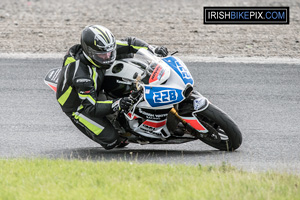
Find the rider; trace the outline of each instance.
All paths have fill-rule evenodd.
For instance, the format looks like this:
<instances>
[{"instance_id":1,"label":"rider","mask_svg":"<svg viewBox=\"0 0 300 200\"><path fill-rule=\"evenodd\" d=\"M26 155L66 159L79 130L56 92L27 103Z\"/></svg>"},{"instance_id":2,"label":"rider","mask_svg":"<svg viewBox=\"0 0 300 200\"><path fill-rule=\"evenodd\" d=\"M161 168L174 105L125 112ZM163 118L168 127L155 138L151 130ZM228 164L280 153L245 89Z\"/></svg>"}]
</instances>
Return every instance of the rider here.
<instances>
[{"instance_id":1,"label":"rider","mask_svg":"<svg viewBox=\"0 0 300 200\"><path fill-rule=\"evenodd\" d=\"M84 28L81 35L81 43L71 47L65 56L57 87L57 99L62 109L72 121L79 130L87 136L108 150L113 148L122 143L118 132L107 118L106 116L120 110L126 110L135 103L130 97L125 97L118 99L108 100L107 98L103 99L103 92L102 86L106 70L113 64L116 59L132 57L140 48L144 48L160 56L168 56L168 49L164 47L154 47L137 38L131 37L121 40L116 40L113 34L106 28L100 25L92 25Z\"/></svg>"}]
</instances>

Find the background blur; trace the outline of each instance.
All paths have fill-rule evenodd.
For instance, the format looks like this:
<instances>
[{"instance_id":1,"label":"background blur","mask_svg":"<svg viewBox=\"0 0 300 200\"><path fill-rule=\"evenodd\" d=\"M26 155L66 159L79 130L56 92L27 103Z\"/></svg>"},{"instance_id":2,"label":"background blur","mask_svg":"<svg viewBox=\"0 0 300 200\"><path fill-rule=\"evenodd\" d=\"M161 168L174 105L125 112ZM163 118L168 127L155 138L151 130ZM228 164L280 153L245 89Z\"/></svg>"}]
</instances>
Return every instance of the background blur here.
<instances>
[{"instance_id":1,"label":"background blur","mask_svg":"<svg viewBox=\"0 0 300 200\"><path fill-rule=\"evenodd\" d=\"M299 52L300 30L300 1L252 0L247 1L235 0L224 1L220 0L205 1L201 0L142 0L132 0L128 1L118 0L66 0L62 1L50 0L0 0L0 53L30 52L35 53L65 53L70 46L79 42L81 30L87 25L96 24L104 25L112 31L118 39L130 36L136 36L152 44L167 46L171 52L178 50L181 55L189 55L226 57L230 56L249 57L255 56L268 57L285 57L300 58ZM290 25L203 25L203 6L290 6Z\"/></svg>"}]
</instances>

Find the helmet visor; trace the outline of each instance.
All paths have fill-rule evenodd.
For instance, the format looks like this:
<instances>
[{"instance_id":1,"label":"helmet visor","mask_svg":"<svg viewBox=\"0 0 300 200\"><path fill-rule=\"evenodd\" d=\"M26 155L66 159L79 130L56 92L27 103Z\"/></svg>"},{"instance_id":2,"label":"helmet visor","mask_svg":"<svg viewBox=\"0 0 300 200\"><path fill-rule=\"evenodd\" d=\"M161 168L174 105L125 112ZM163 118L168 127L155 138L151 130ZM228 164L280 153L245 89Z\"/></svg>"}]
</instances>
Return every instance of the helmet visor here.
<instances>
[{"instance_id":1,"label":"helmet visor","mask_svg":"<svg viewBox=\"0 0 300 200\"><path fill-rule=\"evenodd\" d=\"M92 59L98 63L103 64L109 64L113 62L116 58L116 50L111 50L113 51L105 52L95 52L97 51L92 52Z\"/></svg>"}]
</instances>

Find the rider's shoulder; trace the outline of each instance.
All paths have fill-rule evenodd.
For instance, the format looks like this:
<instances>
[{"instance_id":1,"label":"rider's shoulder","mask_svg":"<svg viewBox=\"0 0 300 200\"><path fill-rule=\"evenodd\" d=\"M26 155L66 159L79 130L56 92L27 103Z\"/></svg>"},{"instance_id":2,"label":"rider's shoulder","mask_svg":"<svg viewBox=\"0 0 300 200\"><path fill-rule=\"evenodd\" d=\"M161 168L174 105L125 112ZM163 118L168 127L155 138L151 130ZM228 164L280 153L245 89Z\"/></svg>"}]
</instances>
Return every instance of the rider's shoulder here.
<instances>
[{"instance_id":1,"label":"rider's shoulder","mask_svg":"<svg viewBox=\"0 0 300 200\"><path fill-rule=\"evenodd\" d=\"M79 53L80 55L81 50L82 52L82 46L80 44L76 44L74 45L68 50L67 55L69 55L75 58L76 58Z\"/></svg>"},{"instance_id":2,"label":"rider's shoulder","mask_svg":"<svg viewBox=\"0 0 300 200\"><path fill-rule=\"evenodd\" d=\"M69 64L71 65L75 63L76 60L79 60L80 56L81 53L82 55L82 48L80 44L75 44L77 45L73 45L67 52L64 57L64 62L63 66L67 66Z\"/></svg>"},{"instance_id":3,"label":"rider's shoulder","mask_svg":"<svg viewBox=\"0 0 300 200\"><path fill-rule=\"evenodd\" d=\"M77 45L74 45L69 49L65 55L65 59L69 57L71 57L75 59L73 60L78 60L80 58L80 54L82 54L82 46L79 44L75 44Z\"/></svg>"}]
</instances>

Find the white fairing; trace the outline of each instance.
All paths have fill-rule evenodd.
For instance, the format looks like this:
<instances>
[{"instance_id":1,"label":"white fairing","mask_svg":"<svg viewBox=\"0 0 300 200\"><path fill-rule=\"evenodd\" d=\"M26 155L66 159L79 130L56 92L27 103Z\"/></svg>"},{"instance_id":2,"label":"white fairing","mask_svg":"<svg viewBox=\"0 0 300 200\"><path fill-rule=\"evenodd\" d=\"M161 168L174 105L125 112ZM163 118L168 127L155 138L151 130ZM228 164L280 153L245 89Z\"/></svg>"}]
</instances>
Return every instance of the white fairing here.
<instances>
[{"instance_id":1,"label":"white fairing","mask_svg":"<svg viewBox=\"0 0 300 200\"><path fill-rule=\"evenodd\" d=\"M108 69L106 71L106 76L121 77L125 80L131 81L131 83L130 84L135 81L135 74L141 74L144 72L141 68L137 63L138 63L141 65L145 65L145 63L143 63L138 60L134 59L135 60L129 59L125 59L121 61L115 61L113 65ZM117 72L113 72L114 67L118 65L118 64L122 64L123 65L123 69L116 73ZM133 61L135 62L132 62Z\"/></svg>"},{"instance_id":2,"label":"white fairing","mask_svg":"<svg viewBox=\"0 0 300 200\"><path fill-rule=\"evenodd\" d=\"M171 108L185 99L185 91L188 87L192 87L194 83L193 79L184 63L179 59L171 56L162 59L155 56L146 50L141 48L133 59L125 59L121 61L115 61L114 66L107 70L106 75L120 77L125 81L126 80L130 83L136 82L135 78L138 77L142 79L149 76L149 84L145 84L139 81L139 87L143 88L143 95L128 114L125 114L130 128L135 132L143 136L150 138L158 138L163 140L171 136L171 135L166 126L167 116ZM119 73L114 72L113 67L122 63L125 70L118 72ZM150 115L158 115L163 112L163 117L152 119ZM137 115L137 113L143 115L142 117ZM141 114L141 109L144 112ZM140 119L143 119L142 124Z\"/></svg>"}]
</instances>

